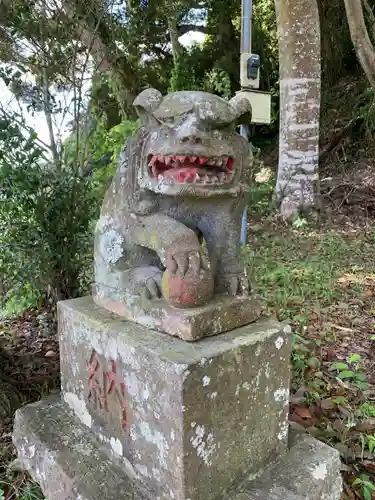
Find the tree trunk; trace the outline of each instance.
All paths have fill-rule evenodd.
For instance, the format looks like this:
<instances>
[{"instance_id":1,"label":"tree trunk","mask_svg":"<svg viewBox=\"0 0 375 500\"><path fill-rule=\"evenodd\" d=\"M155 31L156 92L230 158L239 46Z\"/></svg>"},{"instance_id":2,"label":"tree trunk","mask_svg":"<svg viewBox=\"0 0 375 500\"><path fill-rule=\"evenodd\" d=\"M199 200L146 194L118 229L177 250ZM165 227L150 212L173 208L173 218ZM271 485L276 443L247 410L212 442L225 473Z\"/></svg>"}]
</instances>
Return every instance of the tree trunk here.
<instances>
[{"instance_id":1,"label":"tree trunk","mask_svg":"<svg viewBox=\"0 0 375 500\"><path fill-rule=\"evenodd\" d=\"M120 108L125 116L129 118L135 118L136 114L133 106L133 102L141 87L138 70L128 59L126 55L119 50L114 40L109 38L106 33L101 33L101 27L105 25L106 19L100 13L93 13L77 0L63 0L63 7L68 18L76 25L77 31L77 36L81 41L93 58L96 72L111 72L113 79L113 90ZM98 18L94 23L95 14Z\"/></svg>"},{"instance_id":2,"label":"tree trunk","mask_svg":"<svg viewBox=\"0 0 375 500\"><path fill-rule=\"evenodd\" d=\"M357 56L364 71L375 94L375 51L369 36L365 22L361 0L344 0L349 27L353 44L356 50Z\"/></svg>"},{"instance_id":3,"label":"tree trunk","mask_svg":"<svg viewBox=\"0 0 375 500\"><path fill-rule=\"evenodd\" d=\"M177 18L176 14L173 9L173 3L171 9L167 14L167 21L170 38L171 45L174 64L175 68L176 68L180 54L181 56L182 47L179 41L179 36L177 24Z\"/></svg>"},{"instance_id":4,"label":"tree trunk","mask_svg":"<svg viewBox=\"0 0 375 500\"><path fill-rule=\"evenodd\" d=\"M319 14L316 0L275 0L278 28L280 63L280 119L279 160L275 199L281 214L288 219L293 218L301 214L308 214L319 206L319 176L318 172L320 103L321 91L321 68Z\"/></svg>"}]
</instances>

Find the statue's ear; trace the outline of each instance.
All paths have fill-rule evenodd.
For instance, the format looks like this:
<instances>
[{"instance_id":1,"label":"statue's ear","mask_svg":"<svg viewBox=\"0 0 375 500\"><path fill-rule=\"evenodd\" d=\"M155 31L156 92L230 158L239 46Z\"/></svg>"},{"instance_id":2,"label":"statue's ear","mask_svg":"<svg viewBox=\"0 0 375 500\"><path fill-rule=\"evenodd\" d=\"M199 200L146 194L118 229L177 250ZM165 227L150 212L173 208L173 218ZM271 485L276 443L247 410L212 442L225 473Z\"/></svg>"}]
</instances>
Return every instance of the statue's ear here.
<instances>
[{"instance_id":1,"label":"statue's ear","mask_svg":"<svg viewBox=\"0 0 375 500\"><path fill-rule=\"evenodd\" d=\"M246 123L250 123L252 116L252 109L250 101L241 94L237 94L229 101L234 111L236 118L236 124L239 125Z\"/></svg>"},{"instance_id":2,"label":"statue's ear","mask_svg":"<svg viewBox=\"0 0 375 500\"><path fill-rule=\"evenodd\" d=\"M158 108L160 103L162 99L162 94L158 90L154 89L146 89L139 94L134 101L133 104L141 121L142 125L149 125L153 118L153 112Z\"/></svg>"}]
</instances>

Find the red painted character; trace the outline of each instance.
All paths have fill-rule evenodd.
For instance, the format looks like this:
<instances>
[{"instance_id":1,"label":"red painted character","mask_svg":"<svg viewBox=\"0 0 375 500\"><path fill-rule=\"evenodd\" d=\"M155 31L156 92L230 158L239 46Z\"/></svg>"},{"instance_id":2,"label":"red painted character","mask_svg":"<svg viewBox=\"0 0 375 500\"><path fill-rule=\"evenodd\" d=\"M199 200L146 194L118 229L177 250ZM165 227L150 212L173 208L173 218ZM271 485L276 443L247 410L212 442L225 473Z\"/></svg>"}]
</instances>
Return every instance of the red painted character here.
<instances>
[{"instance_id":1,"label":"red painted character","mask_svg":"<svg viewBox=\"0 0 375 500\"><path fill-rule=\"evenodd\" d=\"M98 355L95 350L93 350L89 364L89 376L88 381L89 393L88 398L95 408L98 409L108 411L108 396L114 395L121 407L122 413L122 427L126 431L127 421L126 392L126 387L124 381L118 382L116 361L111 359L111 371L105 371L103 368Z\"/></svg>"}]
</instances>

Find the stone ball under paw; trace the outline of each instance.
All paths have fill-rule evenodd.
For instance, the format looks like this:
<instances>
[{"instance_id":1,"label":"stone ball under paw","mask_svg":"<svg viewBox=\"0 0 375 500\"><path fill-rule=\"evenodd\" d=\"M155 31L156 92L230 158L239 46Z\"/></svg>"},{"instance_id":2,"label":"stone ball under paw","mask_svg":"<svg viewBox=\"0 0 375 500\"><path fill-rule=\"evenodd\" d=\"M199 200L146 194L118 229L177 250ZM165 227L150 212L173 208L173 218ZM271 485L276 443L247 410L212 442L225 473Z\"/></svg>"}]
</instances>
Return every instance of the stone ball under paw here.
<instances>
[{"instance_id":1,"label":"stone ball under paw","mask_svg":"<svg viewBox=\"0 0 375 500\"><path fill-rule=\"evenodd\" d=\"M204 305L212 298L214 290L214 280L210 270L201 269L199 275L187 273L182 276L178 271L175 275L166 270L163 275L162 280L162 293L165 300L170 304L176 307L183 308L189 308L198 307Z\"/></svg>"}]
</instances>

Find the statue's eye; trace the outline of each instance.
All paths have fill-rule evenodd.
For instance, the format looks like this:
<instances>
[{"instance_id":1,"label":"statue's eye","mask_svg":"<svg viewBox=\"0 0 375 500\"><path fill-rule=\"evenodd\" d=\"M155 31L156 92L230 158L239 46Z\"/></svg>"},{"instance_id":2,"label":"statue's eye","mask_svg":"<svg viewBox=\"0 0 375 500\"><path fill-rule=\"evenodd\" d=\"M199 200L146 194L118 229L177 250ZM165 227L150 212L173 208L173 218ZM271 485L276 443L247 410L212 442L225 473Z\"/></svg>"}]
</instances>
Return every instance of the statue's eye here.
<instances>
[{"instance_id":1,"label":"statue's eye","mask_svg":"<svg viewBox=\"0 0 375 500\"><path fill-rule=\"evenodd\" d=\"M221 132L232 133L235 129L235 123L231 122L229 123L222 123L216 126L217 129Z\"/></svg>"},{"instance_id":2,"label":"statue's eye","mask_svg":"<svg viewBox=\"0 0 375 500\"><path fill-rule=\"evenodd\" d=\"M161 122L161 123L169 125L174 123L175 120L174 117L164 117L160 120Z\"/></svg>"},{"instance_id":3,"label":"statue's eye","mask_svg":"<svg viewBox=\"0 0 375 500\"><path fill-rule=\"evenodd\" d=\"M176 115L178 116L164 117L159 119L160 123L169 127L174 126L178 126L184 122L185 117L182 115Z\"/></svg>"}]
</instances>

